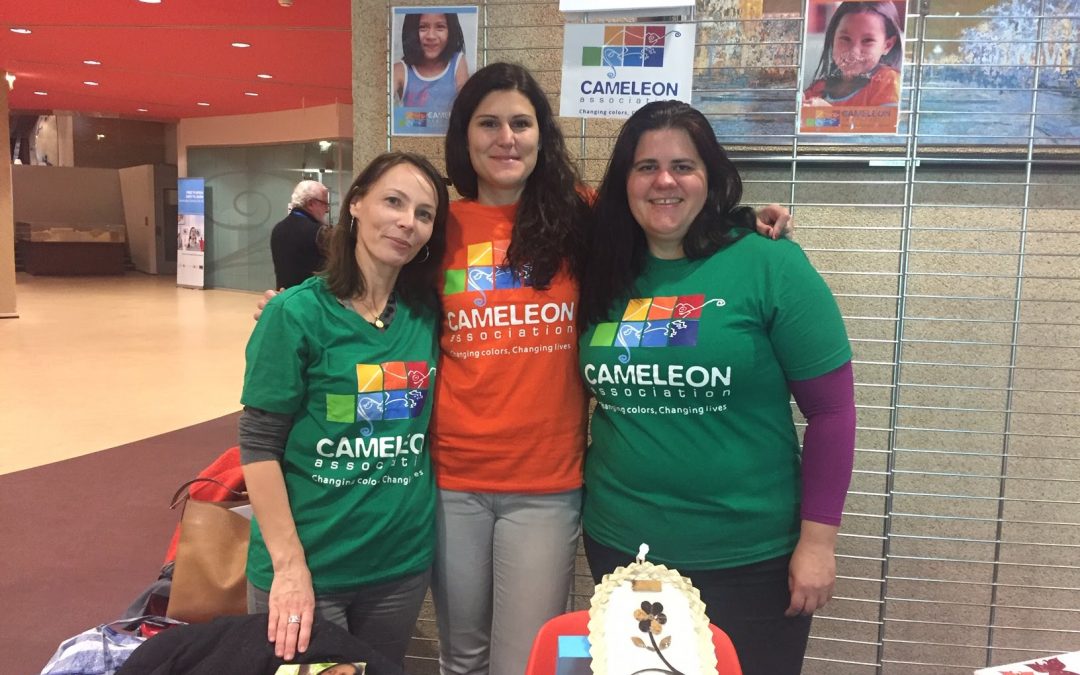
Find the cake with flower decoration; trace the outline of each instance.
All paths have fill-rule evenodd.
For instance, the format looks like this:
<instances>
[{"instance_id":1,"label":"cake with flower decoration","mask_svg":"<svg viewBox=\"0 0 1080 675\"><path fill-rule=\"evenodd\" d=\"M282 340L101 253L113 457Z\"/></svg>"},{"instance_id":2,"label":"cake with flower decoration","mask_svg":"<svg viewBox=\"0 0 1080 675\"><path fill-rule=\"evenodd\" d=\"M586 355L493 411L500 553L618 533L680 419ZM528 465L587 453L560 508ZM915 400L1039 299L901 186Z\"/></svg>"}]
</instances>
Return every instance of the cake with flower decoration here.
<instances>
[{"instance_id":1,"label":"cake with flower decoration","mask_svg":"<svg viewBox=\"0 0 1080 675\"><path fill-rule=\"evenodd\" d=\"M593 673L597 675L634 675L638 673L667 673L671 675L715 675L717 663L704 605L696 588L675 570L644 561L649 547L643 544L635 561L604 576L593 596L590 610L589 639Z\"/></svg>"}]
</instances>

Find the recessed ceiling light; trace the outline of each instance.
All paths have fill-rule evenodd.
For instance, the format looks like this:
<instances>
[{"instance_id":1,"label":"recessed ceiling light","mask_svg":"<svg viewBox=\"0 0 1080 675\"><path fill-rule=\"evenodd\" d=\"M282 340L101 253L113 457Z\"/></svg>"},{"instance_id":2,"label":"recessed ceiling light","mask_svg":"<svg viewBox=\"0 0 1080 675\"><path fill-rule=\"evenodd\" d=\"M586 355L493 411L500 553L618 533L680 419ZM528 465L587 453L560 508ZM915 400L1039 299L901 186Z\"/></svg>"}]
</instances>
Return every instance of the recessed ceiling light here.
<instances>
[{"instance_id":1,"label":"recessed ceiling light","mask_svg":"<svg viewBox=\"0 0 1080 675\"><path fill-rule=\"evenodd\" d=\"M198 107L199 106L208 107L211 105L207 102L197 102Z\"/></svg>"},{"instance_id":2,"label":"recessed ceiling light","mask_svg":"<svg viewBox=\"0 0 1080 675\"><path fill-rule=\"evenodd\" d=\"M89 86L99 86L99 83L95 81L84 81L83 84Z\"/></svg>"},{"instance_id":3,"label":"recessed ceiling light","mask_svg":"<svg viewBox=\"0 0 1080 675\"><path fill-rule=\"evenodd\" d=\"M149 110L145 108L138 108L137 111L140 112L146 112Z\"/></svg>"},{"instance_id":4,"label":"recessed ceiling light","mask_svg":"<svg viewBox=\"0 0 1080 675\"><path fill-rule=\"evenodd\" d=\"M262 73L257 75L258 78L263 79L271 79L274 77L270 74Z\"/></svg>"},{"instance_id":5,"label":"recessed ceiling light","mask_svg":"<svg viewBox=\"0 0 1080 675\"><path fill-rule=\"evenodd\" d=\"M46 96L47 94L47 92L43 91L34 91L33 93L36 95L42 96Z\"/></svg>"},{"instance_id":6,"label":"recessed ceiling light","mask_svg":"<svg viewBox=\"0 0 1080 675\"><path fill-rule=\"evenodd\" d=\"M32 32L30 29L18 27L9 29L12 32L18 34L31 34Z\"/></svg>"},{"instance_id":7,"label":"recessed ceiling light","mask_svg":"<svg viewBox=\"0 0 1080 675\"><path fill-rule=\"evenodd\" d=\"M251 46L251 44L250 43L242 42L233 42L232 41L231 46L238 48L247 48Z\"/></svg>"},{"instance_id":8,"label":"recessed ceiling light","mask_svg":"<svg viewBox=\"0 0 1080 675\"><path fill-rule=\"evenodd\" d=\"M96 135L96 139L100 141L100 140L104 140L106 137L106 135L102 133L97 133Z\"/></svg>"},{"instance_id":9,"label":"recessed ceiling light","mask_svg":"<svg viewBox=\"0 0 1080 675\"><path fill-rule=\"evenodd\" d=\"M92 65L94 66L101 65L101 62L96 60L88 59L89 60L84 60L83 63L87 65Z\"/></svg>"},{"instance_id":10,"label":"recessed ceiling light","mask_svg":"<svg viewBox=\"0 0 1080 675\"><path fill-rule=\"evenodd\" d=\"M247 96L255 97L259 96L259 94L255 92L244 92L244 95Z\"/></svg>"}]
</instances>

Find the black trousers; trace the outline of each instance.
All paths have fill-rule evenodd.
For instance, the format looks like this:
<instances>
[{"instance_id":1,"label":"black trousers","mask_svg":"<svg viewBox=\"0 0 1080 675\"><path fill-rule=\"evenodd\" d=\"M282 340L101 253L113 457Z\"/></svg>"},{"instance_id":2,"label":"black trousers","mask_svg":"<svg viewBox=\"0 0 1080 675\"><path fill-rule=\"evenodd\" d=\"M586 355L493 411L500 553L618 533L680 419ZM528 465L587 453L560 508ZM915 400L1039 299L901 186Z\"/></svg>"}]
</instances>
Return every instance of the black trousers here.
<instances>
[{"instance_id":1,"label":"black trousers","mask_svg":"<svg viewBox=\"0 0 1080 675\"><path fill-rule=\"evenodd\" d=\"M784 617L784 613L790 602L788 583L789 554L778 558L743 566L719 570L689 570L673 565L682 575L689 578L700 593L710 621L727 633L736 648L744 675L796 675L800 674L811 625L811 616ZM618 551L597 542L585 533L583 538L586 556L595 582L599 584L603 576L619 566L625 566L634 561L634 554Z\"/></svg>"}]
</instances>

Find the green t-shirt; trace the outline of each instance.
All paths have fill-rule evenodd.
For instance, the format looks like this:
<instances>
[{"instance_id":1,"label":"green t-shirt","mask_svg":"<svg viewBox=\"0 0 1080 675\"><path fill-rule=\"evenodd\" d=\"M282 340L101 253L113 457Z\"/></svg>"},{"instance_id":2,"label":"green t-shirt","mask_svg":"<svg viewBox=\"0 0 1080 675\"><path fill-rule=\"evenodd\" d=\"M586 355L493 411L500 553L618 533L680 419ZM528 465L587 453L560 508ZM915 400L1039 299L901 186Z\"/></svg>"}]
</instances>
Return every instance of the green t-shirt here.
<instances>
[{"instance_id":1,"label":"green t-shirt","mask_svg":"<svg viewBox=\"0 0 1080 675\"><path fill-rule=\"evenodd\" d=\"M704 260L662 260L650 257L630 296L613 305L607 322L592 327L580 337L580 362L583 378L597 400L585 466L584 528L597 542L631 553L643 542L650 545L650 560L687 569L722 569L766 560L792 551L799 534L800 453L786 381L818 377L850 361L851 352L839 310L830 291L797 244L748 235Z\"/></svg>"},{"instance_id":2,"label":"green t-shirt","mask_svg":"<svg viewBox=\"0 0 1080 675\"><path fill-rule=\"evenodd\" d=\"M269 301L249 340L242 403L272 412L295 416L281 462L291 509L317 593L340 592L422 571L431 564L435 543L434 520L435 491L427 436L433 393L437 350L435 314L398 303L394 321L382 332L339 303L321 278L313 277ZM253 521L247 568L249 580L258 588L269 589L273 576L272 565L257 523Z\"/></svg>"}]
</instances>

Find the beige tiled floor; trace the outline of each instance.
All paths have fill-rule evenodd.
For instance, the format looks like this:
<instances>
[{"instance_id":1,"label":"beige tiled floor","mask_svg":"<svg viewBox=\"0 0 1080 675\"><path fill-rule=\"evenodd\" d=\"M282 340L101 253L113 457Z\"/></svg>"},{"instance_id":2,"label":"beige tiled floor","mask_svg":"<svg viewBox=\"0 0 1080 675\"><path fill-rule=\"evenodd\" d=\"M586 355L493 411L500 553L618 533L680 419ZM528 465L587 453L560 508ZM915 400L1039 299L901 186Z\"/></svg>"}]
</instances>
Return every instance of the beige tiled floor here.
<instances>
[{"instance_id":1,"label":"beige tiled floor","mask_svg":"<svg viewBox=\"0 0 1080 675\"><path fill-rule=\"evenodd\" d=\"M0 321L0 474L86 454L211 419L238 409L243 370L243 349L253 325L251 315L258 295L236 291L177 289L174 278L131 273L121 277L37 277L20 273L16 283L18 318Z\"/></svg>"}]
</instances>

